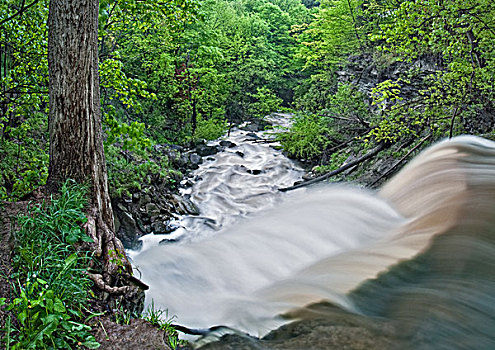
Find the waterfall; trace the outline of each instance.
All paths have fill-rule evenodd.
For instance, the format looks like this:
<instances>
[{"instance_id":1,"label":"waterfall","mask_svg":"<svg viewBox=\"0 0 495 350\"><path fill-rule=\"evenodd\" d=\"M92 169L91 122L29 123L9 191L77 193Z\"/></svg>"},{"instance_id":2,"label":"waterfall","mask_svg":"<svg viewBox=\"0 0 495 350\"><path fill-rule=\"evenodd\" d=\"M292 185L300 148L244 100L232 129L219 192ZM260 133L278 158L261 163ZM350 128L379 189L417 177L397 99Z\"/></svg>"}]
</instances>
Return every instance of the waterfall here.
<instances>
[{"instance_id":1,"label":"waterfall","mask_svg":"<svg viewBox=\"0 0 495 350\"><path fill-rule=\"evenodd\" d=\"M495 349L495 168L495 143L472 136L462 136L436 144L422 153L377 192L344 185L321 185L283 196L274 192L265 210L238 216L236 220L213 234L175 244L151 247L133 255L134 264L141 273L143 281L151 286L146 300L169 310L169 315L177 315L177 322L192 328L206 328L217 325L225 325L260 337L289 320L280 316L289 313L303 317L303 310L309 305L322 302L330 303L347 312L392 321L400 334L392 342L405 347L431 349Z\"/></svg>"}]
</instances>

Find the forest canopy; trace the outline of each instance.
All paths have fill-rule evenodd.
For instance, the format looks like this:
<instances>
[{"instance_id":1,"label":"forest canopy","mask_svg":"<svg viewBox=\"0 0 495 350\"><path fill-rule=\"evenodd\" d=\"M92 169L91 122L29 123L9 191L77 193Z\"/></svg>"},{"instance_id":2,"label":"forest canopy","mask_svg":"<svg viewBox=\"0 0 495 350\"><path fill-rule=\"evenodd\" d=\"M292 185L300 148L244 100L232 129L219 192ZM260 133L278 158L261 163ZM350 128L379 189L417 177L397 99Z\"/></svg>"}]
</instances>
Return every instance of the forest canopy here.
<instances>
[{"instance_id":1,"label":"forest canopy","mask_svg":"<svg viewBox=\"0 0 495 350\"><path fill-rule=\"evenodd\" d=\"M139 179L155 177L167 178L174 170L170 160L153 157L153 146L157 144L189 145L200 140L218 138L232 125L279 110L293 111L297 116L293 129L279 136L288 154L322 165L338 157L339 145L351 140L364 147L370 143L393 143L431 134L436 138L462 133L488 134L492 132L494 116L495 38L495 7L491 1L465 1L325 0L320 2L291 0L180 0L163 2L122 0L116 1L100 0L98 46L102 115L105 134L105 148L114 197L141 186ZM16 200L46 182L48 158L47 115L48 109L47 30L48 0L7 0L0 4L0 198Z\"/></svg>"}]
</instances>

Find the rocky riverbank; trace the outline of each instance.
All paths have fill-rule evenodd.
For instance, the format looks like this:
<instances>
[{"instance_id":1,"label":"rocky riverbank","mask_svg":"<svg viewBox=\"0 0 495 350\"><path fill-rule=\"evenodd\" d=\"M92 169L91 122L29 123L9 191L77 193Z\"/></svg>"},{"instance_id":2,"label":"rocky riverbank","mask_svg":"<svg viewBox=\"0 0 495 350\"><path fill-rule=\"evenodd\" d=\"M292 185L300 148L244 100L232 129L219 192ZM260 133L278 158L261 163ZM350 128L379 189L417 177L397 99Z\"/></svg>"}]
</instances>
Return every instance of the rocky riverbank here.
<instances>
[{"instance_id":1,"label":"rocky riverbank","mask_svg":"<svg viewBox=\"0 0 495 350\"><path fill-rule=\"evenodd\" d=\"M179 189L191 187L196 180L189 175L206 161L210 160L212 155L237 147L235 143L225 140L220 140L208 143L204 141L196 143L192 148L186 148L181 146L165 144L155 145L155 151L162 157L166 157L177 172L174 178L174 187L169 182L162 179L153 181L145 185L138 191L133 192L130 196L123 196L112 199L117 237L121 239L126 249L138 250L142 244L141 237L148 234L163 235L163 240L168 241L167 236L178 228L177 221L184 215L194 216L199 214L199 210L188 195L179 195ZM243 130L247 132L247 138L255 141L260 138L254 133L265 130L270 123L260 119L256 119L242 126ZM243 157L242 152L237 151L238 156ZM258 171L256 170L246 169L246 171Z\"/></svg>"}]
</instances>

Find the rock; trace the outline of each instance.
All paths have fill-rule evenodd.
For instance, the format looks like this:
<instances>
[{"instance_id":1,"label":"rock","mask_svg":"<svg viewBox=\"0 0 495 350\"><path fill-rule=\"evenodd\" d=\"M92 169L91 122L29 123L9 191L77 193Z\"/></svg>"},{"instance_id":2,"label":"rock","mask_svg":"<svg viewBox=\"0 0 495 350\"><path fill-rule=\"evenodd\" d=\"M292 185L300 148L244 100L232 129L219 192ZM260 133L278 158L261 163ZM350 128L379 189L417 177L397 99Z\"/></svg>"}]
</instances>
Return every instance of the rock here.
<instances>
[{"instance_id":1,"label":"rock","mask_svg":"<svg viewBox=\"0 0 495 350\"><path fill-rule=\"evenodd\" d=\"M200 164L202 164L202 160L201 156L195 153L191 153L189 157L190 163L197 166Z\"/></svg>"},{"instance_id":2,"label":"rock","mask_svg":"<svg viewBox=\"0 0 495 350\"><path fill-rule=\"evenodd\" d=\"M150 221L153 225L153 223L162 221L167 220L167 218L161 215L159 214L161 213L157 213L157 214L151 216L150 219Z\"/></svg>"},{"instance_id":3,"label":"rock","mask_svg":"<svg viewBox=\"0 0 495 350\"><path fill-rule=\"evenodd\" d=\"M226 140L222 140L221 142L220 140L220 146L227 148L232 148L237 146L236 144L230 141Z\"/></svg>"},{"instance_id":4,"label":"rock","mask_svg":"<svg viewBox=\"0 0 495 350\"><path fill-rule=\"evenodd\" d=\"M169 226L168 223L166 223L162 221L156 221L151 224L151 226L152 232L155 234L167 234L173 231L174 229Z\"/></svg>"},{"instance_id":5,"label":"rock","mask_svg":"<svg viewBox=\"0 0 495 350\"><path fill-rule=\"evenodd\" d=\"M142 220L144 224L150 224L151 222L151 216L147 213L143 213L141 216L141 220Z\"/></svg>"},{"instance_id":6,"label":"rock","mask_svg":"<svg viewBox=\"0 0 495 350\"><path fill-rule=\"evenodd\" d=\"M132 195L132 202L135 203L139 203L140 197L140 193L138 192L134 193Z\"/></svg>"},{"instance_id":7,"label":"rock","mask_svg":"<svg viewBox=\"0 0 495 350\"><path fill-rule=\"evenodd\" d=\"M239 155L241 158L245 158L243 157L245 156L243 152L239 151L236 151L235 154Z\"/></svg>"},{"instance_id":8,"label":"rock","mask_svg":"<svg viewBox=\"0 0 495 350\"><path fill-rule=\"evenodd\" d=\"M262 173L262 170L257 169L253 170L249 169L246 171L250 174L254 175L258 175Z\"/></svg>"},{"instance_id":9,"label":"rock","mask_svg":"<svg viewBox=\"0 0 495 350\"><path fill-rule=\"evenodd\" d=\"M122 241L123 244L126 249L138 249L142 246L142 242L138 240L142 233L139 229L135 220L129 212L120 210L119 206L117 206L118 210L116 210L115 216L117 217L120 224L117 233L118 238Z\"/></svg>"},{"instance_id":10,"label":"rock","mask_svg":"<svg viewBox=\"0 0 495 350\"><path fill-rule=\"evenodd\" d=\"M159 242L159 245L164 245L172 243L175 243L179 241L178 239L164 239Z\"/></svg>"},{"instance_id":11,"label":"rock","mask_svg":"<svg viewBox=\"0 0 495 350\"><path fill-rule=\"evenodd\" d=\"M241 131L242 130L253 132L264 131L267 126L271 125L269 122L263 119L255 119L250 122L244 126L240 127Z\"/></svg>"},{"instance_id":12,"label":"rock","mask_svg":"<svg viewBox=\"0 0 495 350\"><path fill-rule=\"evenodd\" d=\"M306 181L311 180L315 178L315 175L312 173L307 173L303 175L302 178L302 179Z\"/></svg>"},{"instance_id":13,"label":"rock","mask_svg":"<svg viewBox=\"0 0 495 350\"><path fill-rule=\"evenodd\" d=\"M180 185L185 188L187 188L193 186L194 183L189 179L181 181Z\"/></svg>"},{"instance_id":14,"label":"rock","mask_svg":"<svg viewBox=\"0 0 495 350\"><path fill-rule=\"evenodd\" d=\"M196 147L196 151L199 156L203 157L216 154L219 150L214 146L203 145L199 145Z\"/></svg>"},{"instance_id":15,"label":"rock","mask_svg":"<svg viewBox=\"0 0 495 350\"><path fill-rule=\"evenodd\" d=\"M182 154L178 160L176 162L177 166L180 168L186 167L190 160L190 159L187 154Z\"/></svg>"},{"instance_id":16,"label":"rock","mask_svg":"<svg viewBox=\"0 0 495 350\"><path fill-rule=\"evenodd\" d=\"M152 200L150 195L148 194L144 194L146 195L141 195L139 202L140 207L141 206L145 206L146 204L151 202Z\"/></svg>"},{"instance_id":17,"label":"rock","mask_svg":"<svg viewBox=\"0 0 495 350\"><path fill-rule=\"evenodd\" d=\"M245 125L240 127L240 129L245 131L254 132L258 131L259 128L258 125L252 122L250 122Z\"/></svg>"},{"instance_id":18,"label":"rock","mask_svg":"<svg viewBox=\"0 0 495 350\"><path fill-rule=\"evenodd\" d=\"M259 140L261 138L258 135L252 132L245 135L250 138L255 140Z\"/></svg>"},{"instance_id":19,"label":"rock","mask_svg":"<svg viewBox=\"0 0 495 350\"><path fill-rule=\"evenodd\" d=\"M142 232L146 232L146 227L141 219L137 219L136 222L136 223L138 227Z\"/></svg>"},{"instance_id":20,"label":"rock","mask_svg":"<svg viewBox=\"0 0 495 350\"><path fill-rule=\"evenodd\" d=\"M397 339L397 332L394 324L381 321L371 318L367 319L361 316L348 315L344 312L334 312L319 318L292 322L273 331L261 339L241 334L230 334L222 336L218 341L209 343L198 348L202 350L215 350L254 349L258 350L279 349L312 349L316 350L337 349L368 350L395 349L393 341Z\"/></svg>"},{"instance_id":21,"label":"rock","mask_svg":"<svg viewBox=\"0 0 495 350\"><path fill-rule=\"evenodd\" d=\"M199 215L199 210L195 204L188 198L182 197L179 196L174 194L175 195L172 195L173 200L172 203L175 204L176 209L179 214Z\"/></svg>"},{"instance_id":22,"label":"rock","mask_svg":"<svg viewBox=\"0 0 495 350\"><path fill-rule=\"evenodd\" d=\"M157 211L159 210L156 204L149 202L151 203L147 203L145 207L146 211L149 212L153 211Z\"/></svg>"},{"instance_id":23,"label":"rock","mask_svg":"<svg viewBox=\"0 0 495 350\"><path fill-rule=\"evenodd\" d=\"M161 209L154 203L149 203L145 205L145 210L151 218L152 217L157 216L161 214Z\"/></svg>"},{"instance_id":24,"label":"rock","mask_svg":"<svg viewBox=\"0 0 495 350\"><path fill-rule=\"evenodd\" d=\"M110 320L110 317L105 317L96 324L96 339L101 345L100 350L134 350L138 349L155 350L169 350L171 349L164 339L168 339L167 333L163 330L142 319L131 319L129 324L118 324Z\"/></svg>"},{"instance_id":25,"label":"rock","mask_svg":"<svg viewBox=\"0 0 495 350\"><path fill-rule=\"evenodd\" d=\"M126 212L128 211L126 207L121 203L119 203L121 202L117 203L117 208L122 212Z\"/></svg>"},{"instance_id":26,"label":"rock","mask_svg":"<svg viewBox=\"0 0 495 350\"><path fill-rule=\"evenodd\" d=\"M120 229L121 225L120 221L118 217L118 215L114 215L114 222L115 232L118 232Z\"/></svg>"}]
</instances>

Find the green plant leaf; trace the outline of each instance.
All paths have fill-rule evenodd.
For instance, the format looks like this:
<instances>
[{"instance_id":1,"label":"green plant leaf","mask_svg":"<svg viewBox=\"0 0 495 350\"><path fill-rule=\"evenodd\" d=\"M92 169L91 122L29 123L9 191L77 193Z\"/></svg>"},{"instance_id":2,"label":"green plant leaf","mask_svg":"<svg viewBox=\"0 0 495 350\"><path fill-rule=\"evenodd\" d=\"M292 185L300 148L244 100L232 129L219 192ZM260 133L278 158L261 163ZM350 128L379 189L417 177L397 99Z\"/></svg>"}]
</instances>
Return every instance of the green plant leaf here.
<instances>
[{"instance_id":1,"label":"green plant leaf","mask_svg":"<svg viewBox=\"0 0 495 350\"><path fill-rule=\"evenodd\" d=\"M87 340L89 341L85 341L82 345L90 349L96 349L100 347L101 345L101 344L94 340Z\"/></svg>"},{"instance_id":2,"label":"green plant leaf","mask_svg":"<svg viewBox=\"0 0 495 350\"><path fill-rule=\"evenodd\" d=\"M61 313L65 313L66 311L66 309L61 300L57 298L54 302L54 303L53 307L55 312Z\"/></svg>"}]
</instances>

